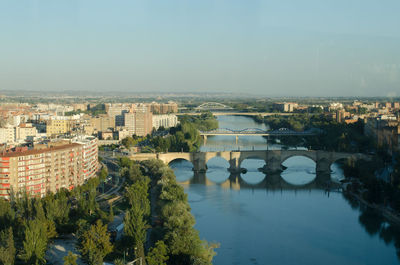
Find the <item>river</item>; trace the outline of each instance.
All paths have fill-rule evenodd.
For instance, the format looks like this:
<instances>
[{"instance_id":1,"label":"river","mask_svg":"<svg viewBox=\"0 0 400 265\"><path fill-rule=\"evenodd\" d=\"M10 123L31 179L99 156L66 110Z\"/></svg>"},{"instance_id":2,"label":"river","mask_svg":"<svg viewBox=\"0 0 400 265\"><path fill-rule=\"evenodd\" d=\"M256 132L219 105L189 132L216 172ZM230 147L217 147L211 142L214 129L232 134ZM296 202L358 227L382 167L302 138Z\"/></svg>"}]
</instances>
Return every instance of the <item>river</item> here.
<instances>
[{"instance_id":1,"label":"river","mask_svg":"<svg viewBox=\"0 0 400 265\"><path fill-rule=\"evenodd\" d=\"M194 180L191 162L185 161L173 161L170 165L174 170L178 180L187 192L192 210L197 222L195 226L199 231L201 238L211 242L220 242L220 248L216 249L217 255L214 259L215 265L252 265L277 264L281 265L302 264L400 264L395 245L400 246L398 229L392 226L376 213L360 205L355 201L345 197L340 191L330 191L313 184L315 177L315 163L306 157L291 157L282 164L288 168L277 176L266 176L256 169L265 165L263 161L252 159L243 161L242 167L248 169L247 173L237 177L231 176L227 170L229 163L221 158L212 158L207 165L206 180L202 182ZM234 137L224 136L208 137L207 145L201 147L203 151L258 149L280 149L279 145L268 145L266 139L258 136L240 136L237 146ZM248 128L258 128L267 129L265 125L255 123L252 118L237 116L219 116L218 120L221 128L243 129ZM344 177L338 165L333 164L331 178L336 181Z\"/></svg>"}]
</instances>

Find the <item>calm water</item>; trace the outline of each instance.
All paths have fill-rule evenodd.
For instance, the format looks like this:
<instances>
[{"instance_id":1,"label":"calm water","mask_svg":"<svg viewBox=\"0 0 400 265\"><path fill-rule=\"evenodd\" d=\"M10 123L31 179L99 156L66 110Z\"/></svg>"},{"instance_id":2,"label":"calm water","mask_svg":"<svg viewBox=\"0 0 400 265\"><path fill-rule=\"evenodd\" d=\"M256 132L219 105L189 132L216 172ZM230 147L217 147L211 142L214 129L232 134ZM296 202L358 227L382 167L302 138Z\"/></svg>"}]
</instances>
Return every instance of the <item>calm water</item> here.
<instances>
[{"instance_id":1,"label":"calm water","mask_svg":"<svg viewBox=\"0 0 400 265\"><path fill-rule=\"evenodd\" d=\"M191 207L197 222L196 227L200 232L201 238L221 243L213 263L219 265L246 264L336 264L400 264L395 245L400 245L397 229L391 226L381 217L355 202L345 198L340 192L327 192L315 183L315 164L312 160L302 157L294 157L283 162L287 169L279 175L267 176L257 170L265 164L262 160L252 159L243 161L242 167L248 169L247 173L240 176L231 176L227 170L229 163L221 158L215 158L209 161L205 179L194 177L191 163L186 161L172 161L171 166L188 194ZM207 145L202 147L202 150L258 149L267 149L267 141L261 137L239 137L238 148L235 144L235 137L208 137ZM219 116L220 127L240 129L247 128L266 128L247 117ZM332 179L337 180L344 177L340 169L335 163L332 167ZM279 149L280 145L270 145L268 149Z\"/></svg>"}]
</instances>

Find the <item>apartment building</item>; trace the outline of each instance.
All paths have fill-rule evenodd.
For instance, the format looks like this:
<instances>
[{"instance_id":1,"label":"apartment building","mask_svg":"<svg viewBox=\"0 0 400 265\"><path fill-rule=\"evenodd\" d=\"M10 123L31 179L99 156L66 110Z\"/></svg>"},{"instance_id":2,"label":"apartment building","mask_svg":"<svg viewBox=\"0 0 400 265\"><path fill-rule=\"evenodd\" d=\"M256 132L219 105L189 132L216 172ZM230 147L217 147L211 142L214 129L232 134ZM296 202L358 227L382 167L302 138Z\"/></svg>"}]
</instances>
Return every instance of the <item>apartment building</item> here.
<instances>
[{"instance_id":1,"label":"apartment building","mask_svg":"<svg viewBox=\"0 0 400 265\"><path fill-rule=\"evenodd\" d=\"M125 125L125 129L132 135L135 134L138 136L145 136L150 133L152 132L153 125L152 122L152 113L150 112L148 107L144 105L137 105L133 111L124 114Z\"/></svg>"},{"instance_id":2,"label":"apartment building","mask_svg":"<svg viewBox=\"0 0 400 265\"><path fill-rule=\"evenodd\" d=\"M155 114L160 114L177 113L178 111L178 107L177 103L171 101L167 103L161 103L153 102L149 104L148 104L152 113Z\"/></svg>"},{"instance_id":3,"label":"apartment building","mask_svg":"<svg viewBox=\"0 0 400 265\"><path fill-rule=\"evenodd\" d=\"M14 143L15 139L15 131L13 126L9 126L9 125L2 128L0 128L0 144L9 144Z\"/></svg>"},{"instance_id":4,"label":"apartment building","mask_svg":"<svg viewBox=\"0 0 400 265\"><path fill-rule=\"evenodd\" d=\"M19 125L21 126L15 127L15 139L17 142L20 141L24 141L29 137L35 137L38 133L36 128L31 125L33 124L29 123L25 123L21 124Z\"/></svg>"},{"instance_id":5,"label":"apartment building","mask_svg":"<svg viewBox=\"0 0 400 265\"><path fill-rule=\"evenodd\" d=\"M3 151L0 155L0 197L9 199L12 192L17 193L25 192L31 196L43 197L47 192L57 192L60 188L72 189L77 186L82 185L86 180L95 176L98 169L97 139L94 137L86 137L72 141L62 141L35 146L35 148L30 150L26 147L19 147L14 150Z\"/></svg>"},{"instance_id":6,"label":"apartment building","mask_svg":"<svg viewBox=\"0 0 400 265\"><path fill-rule=\"evenodd\" d=\"M99 115L95 117L91 118L90 123L93 127L94 131L101 132L106 131L110 129L114 129L115 127L115 117L110 116L103 114L105 115Z\"/></svg>"},{"instance_id":7,"label":"apartment building","mask_svg":"<svg viewBox=\"0 0 400 265\"><path fill-rule=\"evenodd\" d=\"M50 120L46 121L46 133L47 137L52 137L56 136L60 134L64 134L70 132L73 126L74 121L73 120L55 119L54 120Z\"/></svg>"},{"instance_id":8,"label":"apartment building","mask_svg":"<svg viewBox=\"0 0 400 265\"><path fill-rule=\"evenodd\" d=\"M166 114L162 115L153 115L152 120L152 127L156 129L156 130L160 128L161 127L168 128L177 126L178 122L178 119L176 115L172 114Z\"/></svg>"}]
</instances>

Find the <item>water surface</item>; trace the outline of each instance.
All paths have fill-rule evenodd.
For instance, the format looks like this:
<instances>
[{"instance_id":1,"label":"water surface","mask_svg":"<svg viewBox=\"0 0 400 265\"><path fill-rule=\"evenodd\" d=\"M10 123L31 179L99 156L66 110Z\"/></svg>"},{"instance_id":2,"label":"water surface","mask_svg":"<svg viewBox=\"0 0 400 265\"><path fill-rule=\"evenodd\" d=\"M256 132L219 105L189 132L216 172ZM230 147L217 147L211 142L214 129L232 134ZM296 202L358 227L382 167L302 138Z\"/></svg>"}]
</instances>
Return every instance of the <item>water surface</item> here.
<instances>
[{"instance_id":1,"label":"water surface","mask_svg":"<svg viewBox=\"0 0 400 265\"><path fill-rule=\"evenodd\" d=\"M340 192L327 190L316 182L315 162L305 157L293 157L285 161L284 166L288 168L279 175L268 176L257 170L265 164L263 160L251 159L243 161L242 165L248 172L235 177L227 171L230 163L219 157L209 160L206 176L194 176L191 163L187 161L173 161L171 166L188 194L191 207L197 222L195 227L200 231L201 238L221 243L213 264L221 265L244 264L278 264L283 265L300 264L399 264L394 241L400 243L397 230L386 222L382 217L361 206L355 201L345 198ZM240 137L237 147L234 137L217 136L208 138L207 145L202 147L203 151L225 150L244 149L267 150L267 140L261 137ZM255 128L268 128L264 125L260 125L247 117L219 116L220 126L234 129ZM338 164L333 164L331 178L336 181L344 177ZM280 145L269 145L268 149L280 149Z\"/></svg>"}]
</instances>

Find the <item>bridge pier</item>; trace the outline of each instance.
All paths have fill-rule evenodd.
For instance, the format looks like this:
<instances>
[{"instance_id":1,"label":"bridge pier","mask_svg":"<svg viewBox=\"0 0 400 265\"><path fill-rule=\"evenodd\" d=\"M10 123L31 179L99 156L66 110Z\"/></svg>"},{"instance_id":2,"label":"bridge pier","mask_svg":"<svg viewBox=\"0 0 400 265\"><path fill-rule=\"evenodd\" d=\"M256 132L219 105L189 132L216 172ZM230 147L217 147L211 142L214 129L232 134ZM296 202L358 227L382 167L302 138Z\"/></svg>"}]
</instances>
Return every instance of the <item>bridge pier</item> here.
<instances>
[{"instance_id":1,"label":"bridge pier","mask_svg":"<svg viewBox=\"0 0 400 265\"><path fill-rule=\"evenodd\" d=\"M207 170L207 166L205 160L206 159L196 158L198 159L194 159L193 164L193 171L196 173L200 172L205 173Z\"/></svg>"},{"instance_id":2,"label":"bridge pier","mask_svg":"<svg viewBox=\"0 0 400 265\"><path fill-rule=\"evenodd\" d=\"M207 143L207 135L203 135L203 144L206 145Z\"/></svg>"},{"instance_id":3,"label":"bridge pier","mask_svg":"<svg viewBox=\"0 0 400 265\"><path fill-rule=\"evenodd\" d=\"M191 184L201 184L205 185L207 181L206 180L206 176L205 172L201 172L195 171L194 174L193 178L191 180Z\"/></svg>"},{"instance_id":4,"label":"bridge pier","mask_svg":"<svg viewBox=\"0 0 400 265\"><path fill-rule=\"evenodd\" d=\"M284 170L282 170L281 160L276 157L270 157L270 158L266 160L266 164L263 169L262 171L267 174L273 174L280 173Z\"/></svg>"},{"instance_id":5,"label":"bridge pier","mask_svg":"<svg viewBox=\"0 0 400 265\"><path fill-rule=\"evenodd\" d=\"M330 170L331 163L328 159L324 158L320 159L318 159L316 163L316 180L314 181L320 185L326 185L328 186L331 181L331 168Z\"/></svg>"},{"instance_id":6,"label":"bridge pier","mask_svg":"<svg viewBox=\"0 0 400 265\"><path fill-rule=\"evenodd\" d=\"M229 160L230 168L227 170L233 174L240 174L242 172L242 168L241 170L239 160L238 158L232 158Z\"/></svg>"}]
</instances>

